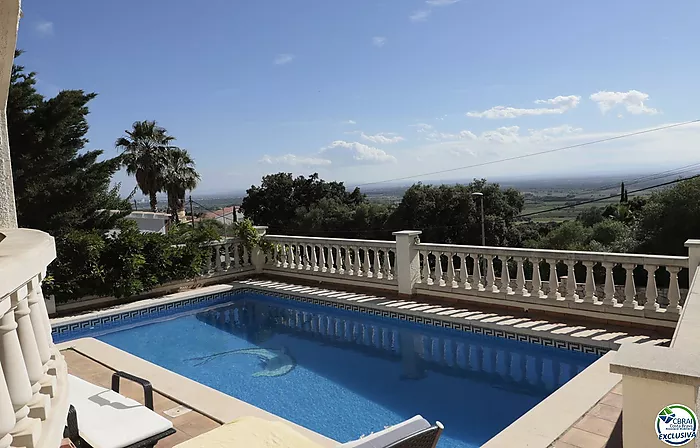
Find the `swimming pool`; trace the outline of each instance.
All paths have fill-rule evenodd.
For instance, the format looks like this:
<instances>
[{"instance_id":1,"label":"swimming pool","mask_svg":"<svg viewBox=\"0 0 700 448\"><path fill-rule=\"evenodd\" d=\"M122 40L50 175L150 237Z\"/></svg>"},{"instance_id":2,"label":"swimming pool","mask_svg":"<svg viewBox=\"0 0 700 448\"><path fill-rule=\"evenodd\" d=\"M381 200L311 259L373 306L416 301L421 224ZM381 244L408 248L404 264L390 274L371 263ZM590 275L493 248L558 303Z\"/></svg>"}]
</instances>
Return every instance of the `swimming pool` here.
<instances>
[{"instance_id":1,"label":"swimming pool","mask_svg":"<svg viewBox=\"0 0 700 448\"><path fill-rule=\"evenodd\" d=\"M247 292L233 296L224 303L204 309L196 309L157 321L145 320L130 328L116 327L104 330L98 339L180 374L264 409L340 442L348 441L419 414L432 421L439 420L445 424L446 430L438 447L443 448L479 447L595 360L595 355L549 347L287 300Z\"/></svg>"}]
</instances>

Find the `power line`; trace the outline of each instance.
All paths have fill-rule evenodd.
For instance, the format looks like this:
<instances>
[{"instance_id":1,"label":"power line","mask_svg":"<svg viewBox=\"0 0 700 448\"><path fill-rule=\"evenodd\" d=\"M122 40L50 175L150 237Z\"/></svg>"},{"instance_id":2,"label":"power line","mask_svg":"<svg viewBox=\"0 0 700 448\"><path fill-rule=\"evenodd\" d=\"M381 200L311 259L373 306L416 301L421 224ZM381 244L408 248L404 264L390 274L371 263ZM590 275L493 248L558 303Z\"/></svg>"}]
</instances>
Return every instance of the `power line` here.
<instances>
[{"instance_id":1,"label":"power line","mask_svg":"<svg viewBox=\"0 0 700 448\"><path fill-rule=\"evenodd\" d=\"M644 176L629 180L622 180L627 186L641 183L641 182L654 180L675 175L679 175L687 172L692 171L696 168L700 167L700 161L692 164L656 173L645 175ZM583 191L579 195L595 193L619 187L621 183L617 183L611 184L605 186Z\"/></svg>"},{"instance_id":2,"label":"power line","mask_svg":"<svg viewBox=\"0 0 700 448\"><path fill-rule=\"evenodd\" d=\"M550 209L517 216L519 218L523 218L565 209L607 200L619 197L619 194L609 196L590 200L589 200ZM700 177L700 175L696 175L690 177L678 179L631 191L630 193L636 193L673 184L683 181Z\"/></svg>"},{"instance_id":3,"label":"power line","mask_svg":"<svg viewBox=\"0 0 700 448\"><path fill-rule=\"evenodd\" d=\"M496 160L458 167L442 170L378 181L364 183L355 185L357 187L407 180L419 177L441 174L472 168L480 167L509 161L518 160L530 157L563 151L626 138L688 125L696 123L700 123L700 119L663 126L601 139L553 149L524 154Z\"/></svg>"}]
</instances>

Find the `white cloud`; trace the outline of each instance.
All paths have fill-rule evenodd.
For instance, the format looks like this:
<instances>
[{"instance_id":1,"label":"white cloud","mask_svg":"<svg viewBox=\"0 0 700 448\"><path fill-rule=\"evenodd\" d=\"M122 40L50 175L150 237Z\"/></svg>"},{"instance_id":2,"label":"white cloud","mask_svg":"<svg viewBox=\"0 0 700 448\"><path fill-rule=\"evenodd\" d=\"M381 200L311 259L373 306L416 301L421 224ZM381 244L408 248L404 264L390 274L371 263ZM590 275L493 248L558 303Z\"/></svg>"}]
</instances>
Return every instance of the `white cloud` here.
<instances>
[{"instance_id":1,"label":"white cloud","mask_svg":"<svg viewBox=\"0 0 700 448\"><path fill-rule=\"evenodd\" d=\"M409 125L411 127L415 127L417 132L422 133L424 133L434 129L432 125L424 123L419 123L415 124Z\"/></svg>"},{"instance_id":2,"label":"white cloud","mask_svg":"<svg viewBox=\"0 0 700 448\"><path fill-rule=\"evenodd\" d=\"M425 21L430 16L431 12L430 10L418 10L420 11L415 11L409 18L410 20L414 22L418 22Z\"/></svg>"},{"instance_id":3,"label":"white cloud","mask_svg":"<svg viewBox=\"0 0 700 448\"><path fill-rule=\"evenodd\" d=\"M357 124L356 121L352 120L347 120L342 123L342 124L353 125Z\"/></svg>"},{"instance_id":4,"label":"white cloud","mask_svg":"<svg viewBox=\"0 0 700 448\"><path fill-rule=\"evenodd\" d=\"M322 166L329 165L333 162L327 159L312 157L304 157L291 154L281 155L283 156L272 157L268 155L264 155L259 161L260 163L295 166Z\"/></svg>"},{"instance_id":5,"label":"white cloud","mask_svg":"<svg viewBox=\"0 0 700 448\"><path fill-rule=\"evenodd\" d=\"M582 132L582 128L576 128L570 125L562 125L555 127L547 128L536 130L538 129L529 129L530 135L529 137L531 141L545 141L550 140L554 138L570 134L574 134Z\"/></svg>"},{"instance_id":6,"label":"white cloud","mask_svg":"<svg viewBox=\"0 0 700 448\"><path fill-rule=\"evenodd\" d=\"M369 165L390 163L394 163L398 160L393 156L378 148L373 147L357 142L339 141L332 142L329 146L322 148L319 154L333 160L333 164L346 165Z\"/></svg>"},{"instance_id":7,"label":"white cloud","mask_svg":"<svg viewBox=\"0 0 700 448\"><path fill-rule=\"evenodd\" d=\"M522 116L533 116L557 114L562 114L571 109L577 107L582 97L573 95L568 96L558 96L554 98L545 100L536 100L534 104L546 104L552 107L534 108L516 108L508 106L495 106L490 109L480 112L471 111L466 114L468 117L496 119L510 118L514 118Z\"/></svg>"},{"instance_id":8,"label":"white cloud","mask_svg":"<svg viewBox=\"0 0 700 448\"><path fill-rule=\"evenodd\" d=\"M40 21L42 22L38 22L35 26L35 31L39 34L43 36L46 36L53 35L54 31L53 22L47 21Z\"/></svg>"},{"instance_id":9,"label":"white cloud","mask_svg":"<svg viewBox=\"0 0 700 448\"><path fill-rule=\"evenodd\" d=\"M658 113L658 109L648 107L644 104L649 98L649 94L634 90L630 90L625 92L600 91L591 95L590 99L597 103L602 113L604 114L619 105L623 106L629 113L637 115L640 114L647 114L652 115Z\"/></svg>"},{"instance_id":10,"label":"white cloud","mask_svg":"<svg viewBox=\"0 0 700 448\"><path fill-rule=\"evenodd\" d=\"M431 6L445 6L453 4L458 2L461 0L426 0L426 4L427 4Z\"/></svg>"},{"instance_id":11,"label":"white cloud","mask_svg":"<svg viewBox=\"0 0 700 448\"><path fill-rule=\"evenodd\" d=\"M283 65L287 64L291 62L295 59L295 55L291 54L278 54L272 62L276 65Z\"/></svg>"},{"instance_id":12,"label":"white cloud","mask_svg":"<svg viewBox=\"0 0 700 448\"><path fill-rule=\"evenodd\" d=\"M368 135L363 132L360 132L361 137L365 140L370 141L374 143L384 144L388 144L397 143L403 141L404 139L403 137L394 133L380 133L373 135Z\"/></svg>"},{"instance_id":13,"label":"white cloud","mask_svg":"<svg viewBox=\"0 0 700 448\"><path fill-rule=\"evenodd\" d=\"M372 44L377 47L382 47L386 44L387 38L382 36L376 36L372 38Z\"/></svg>"}]
</instances>

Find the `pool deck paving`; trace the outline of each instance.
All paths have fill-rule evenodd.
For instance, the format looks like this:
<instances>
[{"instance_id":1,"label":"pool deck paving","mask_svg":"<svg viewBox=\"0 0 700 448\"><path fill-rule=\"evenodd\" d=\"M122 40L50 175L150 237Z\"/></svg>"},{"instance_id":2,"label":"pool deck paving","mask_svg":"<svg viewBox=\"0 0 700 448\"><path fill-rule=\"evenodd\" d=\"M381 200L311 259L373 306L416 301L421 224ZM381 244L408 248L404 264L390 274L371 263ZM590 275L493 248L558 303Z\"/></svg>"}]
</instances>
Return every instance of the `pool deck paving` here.
<instances>
[{"instance_id":1,"label":"pool deck paving","mask_svg":"<svg viewBox=\"0 0 700 448\"><path fill-rule=\"evenodd\" d=\"M622 386L620 382L592 408L554 442L549 448L622 448Z\"/></svg>"}]
</instances>

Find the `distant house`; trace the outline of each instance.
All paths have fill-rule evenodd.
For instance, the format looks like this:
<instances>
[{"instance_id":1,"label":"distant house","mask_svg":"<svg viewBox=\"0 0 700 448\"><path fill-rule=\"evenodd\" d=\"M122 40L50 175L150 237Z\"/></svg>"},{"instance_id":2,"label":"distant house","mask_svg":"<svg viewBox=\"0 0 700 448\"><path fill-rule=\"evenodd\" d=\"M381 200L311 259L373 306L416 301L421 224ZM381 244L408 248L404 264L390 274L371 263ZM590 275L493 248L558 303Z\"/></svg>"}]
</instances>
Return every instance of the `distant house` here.
<instances>
[{"instance_id":1,"label":"distant house","mask_svg":"<svg viewBox=\"0 0 700 448\"><path fill-rule=\"evenodd\" d=\"M170 223L171 217L168 213L135 211L124 217L127 219L135 221L141 233L157 233L166 234ZM110 234L115 235L119 233L117 229L111 230ZM117 210L112 210L111 213L121 213Z\"/></svg>"},{"instance_id":2,"label":"distant house","mask_svg":"<svg viewBox=\"0 0 700 448\"><path fill-rule=\"evenodd\" d=\"M205 219L211 219L216 220L224 224L230 224L234 222L242 222L245 218L239 206L231 206L211 212L205 213L202 217Z\"/></svg>"}]
</instances>

